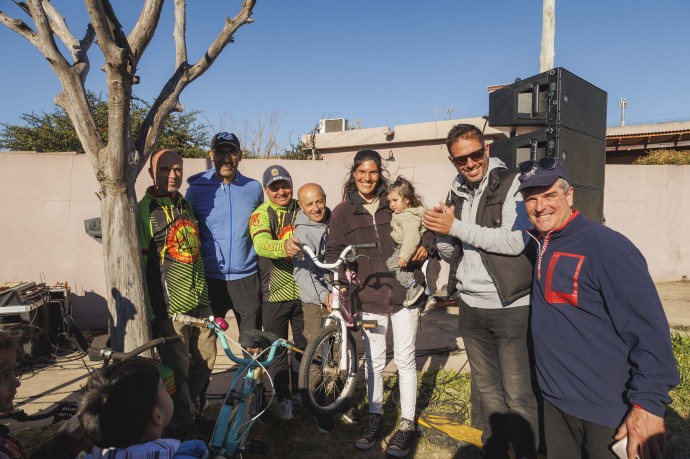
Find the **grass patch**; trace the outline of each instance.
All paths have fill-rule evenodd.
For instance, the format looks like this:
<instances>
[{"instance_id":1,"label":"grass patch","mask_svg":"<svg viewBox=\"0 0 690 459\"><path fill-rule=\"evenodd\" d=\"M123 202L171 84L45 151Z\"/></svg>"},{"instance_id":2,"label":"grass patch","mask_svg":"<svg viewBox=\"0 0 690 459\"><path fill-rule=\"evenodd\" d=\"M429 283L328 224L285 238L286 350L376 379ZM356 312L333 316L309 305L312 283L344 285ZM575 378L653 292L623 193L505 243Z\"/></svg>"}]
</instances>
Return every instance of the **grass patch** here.
<instances>
[{"instance_id":1,"label":"grass patch","mask_svg":"<svg viewBox=\"0 0 690 459\"><path fill-rule=\"evenodd\" d=\"M280 420L277 410L273 407L273 420L266 424L254 423L250 437L267 446L267 450L261 453L246 452L243 456L248 459L269 458L326 458L330 459L351 458L373 458L384 457L387 443L397 426L399 413L399 396L397 376L391 376L384 379L384 440L369 451L361 451L355 448L355 442L364 428L368 415L368 404L366 394L366 384L360 377L352 401L362 416L362 423L357 425L348 425L335 418L336 432L332 434L322 434L317 431L316 423L304 408L298 409L292 422ZM469 397L470 393L469 374L438 369L419 373L417 405L418 411L424 409L464 419L469 417ZM456 457L456 452L437 445L419 436L408 457L421 457L435 459L450 459Z\"/></svg>"},{"instance_id":2,"label":"grass patch","mask_svg":"<svg viewBox=\"0 0 690 459\"><path fill-rule=\"evenodd\" d=\"M672 436L666 456L666 458L686 458L690 457L690 336L679 333L672 333L671 337L674 354L678 365L680 377L680 384L670 392L673 401L668 410L666 425Z\"/></svg>"},{"instance_id":3,"label":"grass patch","mask_svg":"<svg viewBox=\"0 0 690 459\"><path fill-rule=\"evenodd\" d=\"M390 376L384 380L384 425L385 439L369 451L356 450L354 444L364 427L368 411L365 382L359 378L352 401L362 415L363 423L358 425L347 425L336 419L336 432L330 435L318 433L315 422L305 409L298 410L293 421L282 421L273 405L273 419L268 424L254 423L250 438L258 440L255 444L264 446L266 451L256 452L248 451L243 457L250 459L283 458L376 458L384 456L387 442L393 434L398 421L399 397L397 376ZM442 369L433 369L419 373L418 384L417 409L435 413L441 413L466 424L470 413L470 375ZM678 333L672 333L672 342L681 377L680 385L671 391L673 402L669 408L667 419L667 427L672 435L665 459L690 459L690 336ZM419 436L409 456L434 459L450 459L464 456L453 449ZM18 430L15 434L29 453L58 426L51 426L47 428ZM213 413L212 409L218 406L209 408L209 414Z\"/></svg>"}]
</instances>

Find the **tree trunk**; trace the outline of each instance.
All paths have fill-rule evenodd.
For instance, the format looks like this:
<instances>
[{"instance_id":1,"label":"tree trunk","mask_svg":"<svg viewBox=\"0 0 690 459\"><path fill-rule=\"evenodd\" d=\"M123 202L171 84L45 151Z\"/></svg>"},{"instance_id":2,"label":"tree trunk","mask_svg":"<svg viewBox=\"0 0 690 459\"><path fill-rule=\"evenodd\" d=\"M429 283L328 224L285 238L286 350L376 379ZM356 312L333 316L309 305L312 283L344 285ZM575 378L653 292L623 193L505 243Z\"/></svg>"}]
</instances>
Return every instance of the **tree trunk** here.
<instances>
[{"instance_id":1,"label":"tree trunk","mask_svg":"<svg viewBox=\"0 0 690 459\"><path fill-rule=\"evenodd\" d=\"M144 287L141 266L141 252L137 229L136 195L133 180L129 180L128 183L117 183L110 186L103 184L101 190L101 208L103 239L103 254L108 307L110 313L109 322L110 335L112 340L111 347L116 350L128 351L150 339L150 327L144 302Z\"/></svg>"}]
</instances>

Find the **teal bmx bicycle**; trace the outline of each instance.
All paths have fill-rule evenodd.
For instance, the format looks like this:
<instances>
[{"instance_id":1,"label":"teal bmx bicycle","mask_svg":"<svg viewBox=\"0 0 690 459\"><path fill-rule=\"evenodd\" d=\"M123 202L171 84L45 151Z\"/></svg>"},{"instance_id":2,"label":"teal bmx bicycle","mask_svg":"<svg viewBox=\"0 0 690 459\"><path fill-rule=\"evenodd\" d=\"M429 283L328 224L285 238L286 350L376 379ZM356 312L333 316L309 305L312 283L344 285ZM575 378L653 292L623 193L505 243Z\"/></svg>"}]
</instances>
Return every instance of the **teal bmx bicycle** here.
<instances>
[{"instance_id":1,"label":"teal bmx bicycle","mask_svg":"<svg viewBox=\"0 0 690 459\"><path fill-rule=\"evenodd\" d=\"M252 425L270 406L272 400L264 403L265 390L264 381L267 374L267 370L280 347L300 352L291 342L277 337L272 333L256 330L240 332L239 343L246 358L237 357L230 348L225 331L228 327L227 321L219 317L198 318L175 313L172 320L203 328L207 328L215 332L227 357L239 365L228 390L217 419L209 446L210 458L214 459L238 457L244 452Z\"/></svg>"}]
</instances>

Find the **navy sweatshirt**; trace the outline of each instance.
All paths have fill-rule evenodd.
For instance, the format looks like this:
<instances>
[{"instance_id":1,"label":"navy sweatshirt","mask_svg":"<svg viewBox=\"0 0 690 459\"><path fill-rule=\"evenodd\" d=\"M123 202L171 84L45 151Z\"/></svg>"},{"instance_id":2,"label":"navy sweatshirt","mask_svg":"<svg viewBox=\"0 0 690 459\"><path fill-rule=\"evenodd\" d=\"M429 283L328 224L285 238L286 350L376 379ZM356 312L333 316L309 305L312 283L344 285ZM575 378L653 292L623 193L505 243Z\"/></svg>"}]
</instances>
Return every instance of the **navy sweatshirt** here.
<instances>
[{"instance_id":1,"label":"navy sweatshirt","mask_svg":"<svg viewBox=\"0 0 690 459\"><path fill-rule=\"evenodd\" d=\"M566 414L605 426L618 427L633 403L658 416L664 416L666 405L670 403L669 391L679 383L679 376L670 341L670 331L657 291L648 271L645 259L636 247L624 236L604 226L589 221L576 211L566 224L548 234L540 243L538 262L535 266L532 295L532 326L538 381L544 397Z\"/></svg>"}]
</instances>

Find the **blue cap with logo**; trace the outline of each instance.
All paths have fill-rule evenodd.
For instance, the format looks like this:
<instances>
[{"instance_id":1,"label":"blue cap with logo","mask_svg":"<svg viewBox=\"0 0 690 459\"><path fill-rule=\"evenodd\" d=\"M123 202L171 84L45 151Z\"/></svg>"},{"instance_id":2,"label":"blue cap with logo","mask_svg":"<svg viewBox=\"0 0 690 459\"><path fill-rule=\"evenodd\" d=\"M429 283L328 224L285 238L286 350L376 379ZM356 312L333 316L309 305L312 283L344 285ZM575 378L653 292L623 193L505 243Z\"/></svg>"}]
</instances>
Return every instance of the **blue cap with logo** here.
<instances>
[{"instance_id":1,"label":"blue cap with logo","mask_svg":"<svg viewBox=\"0 0 690 459\"><path fill-rule=\"evenodd\" d=\"M518 191L533 187L543 187L553 185L560 177L570 182L570 178L566 169L556 161L545 165L541 163L544 161L530 161L520 165L521 174L518 179L521 183L518 189Z\"/></svg>"},{"instance_id":2,"label":"blue cap with logo","mask_svg":"<svg viewBox=\"0 0 690 459\"><path fill-rule=\"evenodd\" d=\"M291 177L289 173L283 166L277 165L272 165L265 170L263 174L263 184L266 188L271 184L277 181L284 180L288 181L292 183Z\"/></svg>"},{"instance_id":3,"label":"blue cap with logo","mask_svg":"<svg viewBox=\"0 0 690 459\"><path fill-rule=\"evenodd\" d=\"M218 146L225 144L229 144L234 146L238 150L240 150L240 142L236 135L232 133L226 132L221 132L214 135L211 142L211 149L215 151Z\"/></svg>"}]
</instances>

